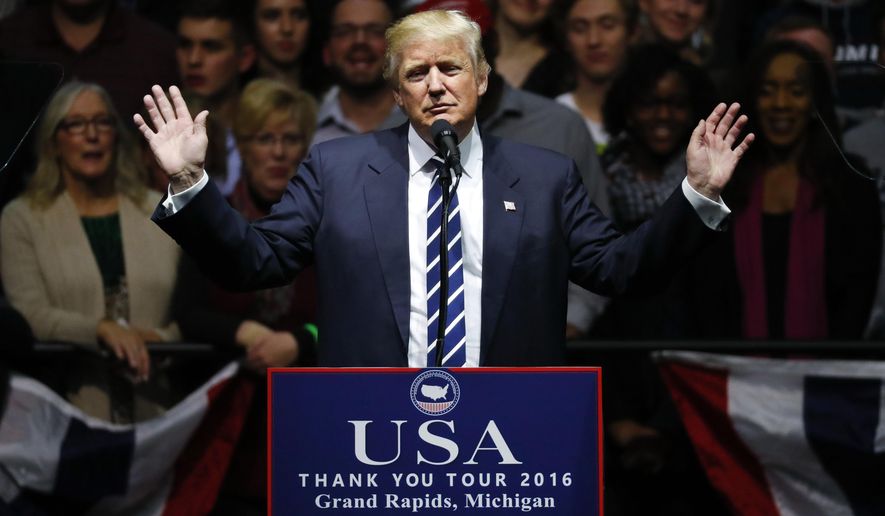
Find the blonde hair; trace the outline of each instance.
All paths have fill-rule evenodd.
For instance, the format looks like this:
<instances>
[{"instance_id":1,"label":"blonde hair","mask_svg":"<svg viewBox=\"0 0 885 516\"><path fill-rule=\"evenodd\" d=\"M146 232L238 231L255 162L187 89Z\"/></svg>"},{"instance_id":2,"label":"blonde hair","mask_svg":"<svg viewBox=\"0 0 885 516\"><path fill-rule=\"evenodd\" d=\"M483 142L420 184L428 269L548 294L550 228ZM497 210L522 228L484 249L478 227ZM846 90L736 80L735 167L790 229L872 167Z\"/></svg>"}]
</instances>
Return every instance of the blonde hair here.
<instances>
[{"instance_id":1,"label":"blonde hair","mask_svg":"<svg viewBox=\"0 0 885 516\"><path fill-rule=\"evenodd\" d=\"M479 25L462 12L451 10L429 10L406 16L386 30L387 48L385 54L384 78L395 87L403 52L406 48L417 40L443 41L460 40L471 59L477 82L488 75L491 69L485 57L481 42L481 30Z\"/></svg>"},{"instance_id":2,"label":"blonde hair","mask_svg":"<svg viewBox=\"0 0 885 516\"><path fill-rule=\"evenodd\" d=\"M101 99L115 124L115 138L113 150L114 155L110 167L115 174L115 187L117 192L127 196L139 206L145 200L147 191L146 182L147 173L143 165L137 158L137 148L131 133L123 124L107 91L97 84L74 81L65 85L58 90L49 102L42 117L37 133L36 144L37 166L24 194L34 208L47 209L65 189L56 142L56 136L60 123L64 120L77 97L87 91L95 92Z\"/></svg>"},{"instance_id":3,"label":"blonde hair","mask_svg":"<svg viewBox=\"0 0 885 516\"><path fill-rule=\"evenodd\" d=\"M316 128L317 106L313 98L304 91L296 89L281 81L273 79L260 78L251 81L243 91L240 97L233 125L233 131L238 144L242 144L260 131L271 116L283 115L294 120L301 131L307 146L312 139Z\"/></svg>"}]
</instances>

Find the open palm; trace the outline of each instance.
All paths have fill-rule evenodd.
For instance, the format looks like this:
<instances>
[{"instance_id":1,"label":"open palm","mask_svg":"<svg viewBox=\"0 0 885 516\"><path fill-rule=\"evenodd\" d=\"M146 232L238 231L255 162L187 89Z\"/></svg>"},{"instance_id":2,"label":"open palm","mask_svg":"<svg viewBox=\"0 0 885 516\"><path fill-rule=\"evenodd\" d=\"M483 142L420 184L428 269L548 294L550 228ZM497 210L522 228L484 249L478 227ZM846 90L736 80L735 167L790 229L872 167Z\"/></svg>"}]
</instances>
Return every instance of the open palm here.
<instances>
[{"instance_id":1,"label":"open palm","mask_svg":"<svg viewBox=\"0 0 885 516\"><path fill-rule=\"evenodd\" d=\"M739 145L733 147L748 119L745 115L737 116L740 108L739 104L734 103L726 109L726 104L720 103L706 120L701 120L692 133L686 154L688 182L697 192L711 199L717 200L721 192L732 176L737 164L755 138L752 133L746 135Z\"/></svg>"},{"instance_id":2,"label":"open palm","mask_svg":"<svg viewBox=\"0 0 885 516\"><path fill-rule=\"evenodd\" d=\"M152 91L153 95L144 96L144 103L153 126L153 130L139 114L134 115L135 123L148 142L158 162L173 184L174 191L176 184L186 187L194 183L201 177L208 143L205 124L209 112L203 111L192 120L185 102L178 88L174 86L169 88L170 102L160 86L153 86Z\"/></svg>"}]
</instances>

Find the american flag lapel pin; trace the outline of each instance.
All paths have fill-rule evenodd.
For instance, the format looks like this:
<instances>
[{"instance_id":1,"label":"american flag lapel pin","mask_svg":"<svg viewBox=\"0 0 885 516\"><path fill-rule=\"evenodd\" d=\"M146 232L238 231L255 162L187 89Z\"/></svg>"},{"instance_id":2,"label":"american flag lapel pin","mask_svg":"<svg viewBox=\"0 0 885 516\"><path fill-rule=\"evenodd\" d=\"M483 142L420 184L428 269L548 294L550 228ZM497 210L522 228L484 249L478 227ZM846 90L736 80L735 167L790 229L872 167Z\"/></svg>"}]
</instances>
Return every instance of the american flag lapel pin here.
<instances>
[{"instance_id":1,"label":"american flag lapel pin","mask_svg":"<svg viewBox=\"0 0 885 516\"><path fill-rule=\"evenodd\" d=\"M516 211L516 207L515 202L511 201L505 201L507 200L503 201L503 202L505 210L510 212L514 212Z\"/></svg>"}]
</instances>

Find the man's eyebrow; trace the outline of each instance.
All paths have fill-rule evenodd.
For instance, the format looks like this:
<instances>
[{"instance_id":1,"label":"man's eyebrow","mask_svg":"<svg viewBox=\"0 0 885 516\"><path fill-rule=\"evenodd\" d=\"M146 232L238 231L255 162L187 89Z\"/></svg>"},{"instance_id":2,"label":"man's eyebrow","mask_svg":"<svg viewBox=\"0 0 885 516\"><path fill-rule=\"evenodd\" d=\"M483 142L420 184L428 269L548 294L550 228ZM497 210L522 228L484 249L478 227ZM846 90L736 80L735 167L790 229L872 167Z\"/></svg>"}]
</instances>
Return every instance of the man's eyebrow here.
<instances>
[{"instance_id":1,"label":"man's eyebrow","mask_svg":"<svg viewBox=\"0 0 885 516\"><path fill-rule=\"evenodd\" d=\"M425 62L418 62L409 64L403 63L402 70L407 73L412 71L419 70L423 68L427 68L428 66Z\"/></svg>"},{"instance_id":2,"label":"man's eyebrow","mask_svg":"<svg viewBox=\"0 0 885 516\"><path fill-rule=\"evenodd\" d=\"M461 67L468 67L472 65L472 59L468 56L453 55L451 56L443 56L439 61L444 63L451 64L455 64Z\"/></svg>"}]
</instances>

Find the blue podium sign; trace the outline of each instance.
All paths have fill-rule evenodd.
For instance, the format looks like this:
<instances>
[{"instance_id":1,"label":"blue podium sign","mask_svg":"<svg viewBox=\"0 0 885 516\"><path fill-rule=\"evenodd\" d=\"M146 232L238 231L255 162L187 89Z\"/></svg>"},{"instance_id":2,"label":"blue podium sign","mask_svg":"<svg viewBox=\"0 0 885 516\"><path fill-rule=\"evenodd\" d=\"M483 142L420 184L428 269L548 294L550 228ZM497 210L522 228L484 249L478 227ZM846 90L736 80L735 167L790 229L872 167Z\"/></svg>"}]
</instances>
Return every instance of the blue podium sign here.
<instances>
[{"instance_id":1,"label":"blue podium sign","mask_svg":"<svg viewBox=\"0 0 885 516\"><path fill-rule=\"evenodd\" d=\"M271 369L268 375L268 481L270 512L275 515L376 514L473 514L491 511L499 515L528 513L585 516L602 514L602 450L599 368L305 369Z\"/></svg>"}]
</instances>

